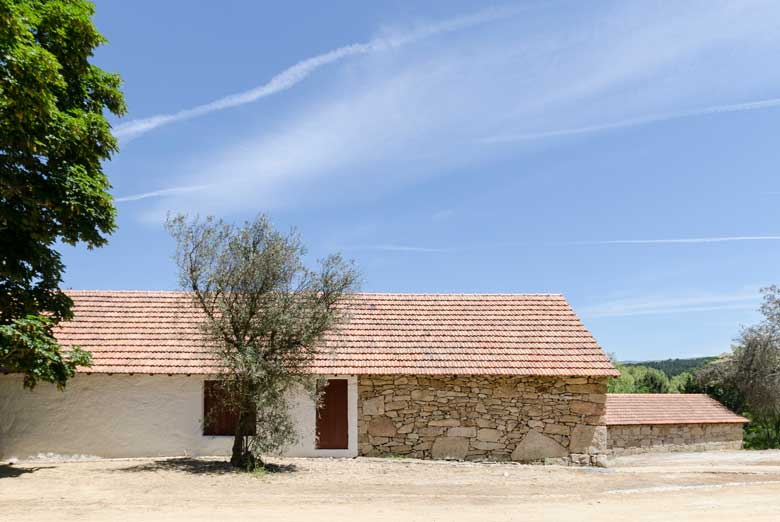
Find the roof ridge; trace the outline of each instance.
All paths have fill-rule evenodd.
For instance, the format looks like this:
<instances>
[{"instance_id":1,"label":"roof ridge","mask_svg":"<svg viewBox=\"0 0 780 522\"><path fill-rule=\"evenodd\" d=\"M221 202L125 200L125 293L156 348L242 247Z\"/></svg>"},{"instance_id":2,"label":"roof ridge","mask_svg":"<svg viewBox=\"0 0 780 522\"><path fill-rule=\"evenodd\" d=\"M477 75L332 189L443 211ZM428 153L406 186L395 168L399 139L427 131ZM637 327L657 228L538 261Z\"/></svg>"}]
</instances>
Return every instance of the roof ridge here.
<instances>
[{"instance_id":1,"label":"roof ridge","mask_svg":"<svg viewBox=\"0 0 780 522\"><path fill-rule=\"evenodd\" d=\"M375 296L489 296L494 296L498 297L505 296L533 296L564 297L564 294L559 292L509 292L355 292L346 295ZM117 293L153 294L158 293L177 293L179 294L190 293L190 290L165 290L121 289L65 289L65 293L100 293L104 294Z\"/></svg>"},{"instance_id":2,"label":"roof ridge","mask_svg":"<svg viewBox=\"0 0 780 522\"><path fill-rule=\"evenodd\" d=\"M188 293L191 291L185 290L166 290L162 289L156 290L130 289L65 289L65 293Z\"/></svg>"}]
</instances>

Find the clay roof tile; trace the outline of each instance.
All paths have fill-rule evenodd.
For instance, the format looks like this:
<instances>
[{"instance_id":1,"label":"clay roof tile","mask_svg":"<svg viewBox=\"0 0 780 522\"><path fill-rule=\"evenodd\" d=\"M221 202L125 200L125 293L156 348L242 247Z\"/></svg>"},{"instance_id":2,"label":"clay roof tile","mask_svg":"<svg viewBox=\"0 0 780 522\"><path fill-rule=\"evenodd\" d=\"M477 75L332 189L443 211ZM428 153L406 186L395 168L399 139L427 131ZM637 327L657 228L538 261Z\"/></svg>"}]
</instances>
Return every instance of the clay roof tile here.
<instances>
[{"instance_id":1,"label":"clay roof tile","mask_svg":"<svg viewBox=\"0 0 780 522\"><path fill-rule=\"evenodd\" d=\"M678 424L737 423L747 423L747 419L732 412L720 403L704 394L607 394L605 421L607 425L637 425Z\"/></svg>"},{"instance_id":2,"label":"clay roof tile","mask_svg":"<svg viewBox=\"0 0 780 522\"><path fill-rule=\"evenodd\" d=\"M322 341L313 371L324 374L458 374L615 376L617 372L561 294L391 294L361 293L348 296L344 301L349 321L328 333ZM214 373L220 368L212 356L199 327L202 317L188 293L168 291L68 291L75 304L73 320L61 324L54 333L63 346L79 345L93 353L93 366L82 371L101 373Z\"/></svg>"}]
</instances>

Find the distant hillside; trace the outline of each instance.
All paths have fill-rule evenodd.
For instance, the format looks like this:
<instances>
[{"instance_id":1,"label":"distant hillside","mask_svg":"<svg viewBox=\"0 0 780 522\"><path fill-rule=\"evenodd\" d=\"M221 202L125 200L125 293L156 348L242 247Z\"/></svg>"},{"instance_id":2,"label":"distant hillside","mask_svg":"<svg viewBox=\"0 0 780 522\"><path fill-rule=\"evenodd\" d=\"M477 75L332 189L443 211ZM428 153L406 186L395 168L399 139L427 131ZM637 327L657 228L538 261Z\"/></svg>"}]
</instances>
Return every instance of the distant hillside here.
<instances>
[{"instance_id":1,"label":"distant hillside","mask_svg":"<svg viewBox=\"0 0 780 522\"><path fill-rule=\"evenodd\" d=\"M652 361L623 363L627 366L644 366L658 369L664 372L670 379L679 374L697 369L718 358L714 356L707 357L680 359L671 359L656 361Z\"/></svg>"}]
</instances>

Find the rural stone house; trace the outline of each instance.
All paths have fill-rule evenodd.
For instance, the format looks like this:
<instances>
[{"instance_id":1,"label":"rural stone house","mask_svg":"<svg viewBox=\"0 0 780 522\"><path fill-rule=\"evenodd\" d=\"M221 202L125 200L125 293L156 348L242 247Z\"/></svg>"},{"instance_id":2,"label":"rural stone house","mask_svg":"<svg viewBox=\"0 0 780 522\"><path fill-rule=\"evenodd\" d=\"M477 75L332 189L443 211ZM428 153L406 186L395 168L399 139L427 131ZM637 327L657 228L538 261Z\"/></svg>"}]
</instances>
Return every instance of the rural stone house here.
<instances>
[{"instance_id":1,"label":"rural stone house","mask_svg":"<svg viewBox=\"0 0 780 522\"><path fill-rule=\"evenodd\" d=\"M713 399L704 394L607 394L606 418L609 452L615 454L627 454L643 452L693 451L741 449L743 440L743 425L749 420L735 414Z\"/></svg>"},{"instance_id":2,"label":"rural stone house","mask_svg":"<svg viewBox=\"0 0 780 522\"><path fill-rule=\"evenodd\" d=\"M329 381L319 406L302 393L292 399L300 439L285 452L290 456L406 456L422 458L483 459L603 465L607 451L607 378L618 373L562 295L358 294L347 298L350 321L325 337L312 370ZM25 457L42 453L94 455L108 457L229 454L234 419L222 406L213 376L220 370L205 347L199 327L200 315L186 292L73 291L75 319L60 326L56 334L62 345L79 345L93 353L93 366L80 372L62 393L43 383L32 392L23 389L18 375L0 375L0 458Z\"/></svg>"}]
</instances>

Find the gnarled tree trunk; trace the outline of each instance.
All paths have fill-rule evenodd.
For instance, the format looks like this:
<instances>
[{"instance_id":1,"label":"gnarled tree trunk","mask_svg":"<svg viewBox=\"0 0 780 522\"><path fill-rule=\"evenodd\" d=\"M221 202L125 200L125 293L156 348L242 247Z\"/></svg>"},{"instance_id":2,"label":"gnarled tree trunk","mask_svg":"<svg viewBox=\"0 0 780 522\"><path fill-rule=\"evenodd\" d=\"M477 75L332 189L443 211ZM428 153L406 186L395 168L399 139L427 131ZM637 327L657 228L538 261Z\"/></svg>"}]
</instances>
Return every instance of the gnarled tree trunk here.
<instances>
[{"instance_id":1,"label":"gnarled tree trunk","mask_svg":"<svg viewBox=\"0 0 780 522\"><path fill-rule=\"evenodd\" d=\"M251 414L251 409L255 406L250 398L241 399L232 450L232 454L230 462L232 466L241 468L247 470L252 470L259 465L262 465L262 461L258 461L249 448L249 437L253 432L254 427L250 424L254 422L255 416Z\"/></svg>"}]
</instances>

